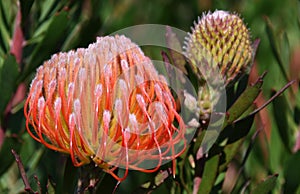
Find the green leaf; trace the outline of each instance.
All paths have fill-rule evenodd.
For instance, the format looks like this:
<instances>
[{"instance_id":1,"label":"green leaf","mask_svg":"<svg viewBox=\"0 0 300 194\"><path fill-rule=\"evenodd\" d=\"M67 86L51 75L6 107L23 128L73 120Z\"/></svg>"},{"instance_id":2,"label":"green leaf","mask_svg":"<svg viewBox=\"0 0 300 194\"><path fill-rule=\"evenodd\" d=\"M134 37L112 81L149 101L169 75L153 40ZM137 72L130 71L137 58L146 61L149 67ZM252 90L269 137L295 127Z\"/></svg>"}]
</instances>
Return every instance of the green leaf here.
<instances>
[{"instance_id":1,"label":"green leaf","mask_svg":"<svg viewBox=\"0 0 300 194\"><path fill-rule=\"evenodd\" d=\"M278 48L280 47L278 41L277 42L278 37L275 34L275 32L274 27L272 23L268 17L265 17L266 27L267 34L268 36L272 51L279 65L280 69L281 70L286 81L289 81L288 75L285 68L285 63L284 65L283 60L281 54L281 50Z\"/></svg>"},{"instance_id":2,"label":"green leaf","mask_svg":"<svg viewBox=\"0 0 300 194\"><path fill-rule=\"evenodd\" d=\"M171 173L169 169L165 169L167 170L162 170L155 175L155 177L151 178L152 179L142 184L132 192L133 193L138 194L142 194L154 192L158 192L156 191L160 188L162 188L163 184L167 184L167 180L172 180L170 179L169 178ZM127 191L128 192L132 193L130 191Z\"/></svg>"},{"instance_id":3,"label":"green leaf","mask_svg":"<svg viewBox=\"0 0 300 194\"><path fill-rule=\"evenodd\" d=\"M0 99L0 113L1 115L4 111L7 105L15 90L16 86L16 80L19 74L18 69L18 65L14 56L10 55L8 55L2 65L0 65L0 94L1 92Z\"/></svg>"},{"instance_id":4,"label":"green leaf","mask_svg":"<svg viewBox=\"0 0 300 194\"><path fill-rule=\"evenodd\" d=\"M225 138L228 138L227 143L224 148L223 152L225 156L224 155L224 160L220 166L219 171L223 171L231 160L232 160L238 151L240 149L245 137L249 132L251 128L252 124L254 120L254 114L250 116L245 118L225 128L221 133L219 139L219 141L225 140Z\"/></svg>"},{"instance_id":5,"label":"green leaf","mask_svg":"<svg viewBox=\"0 0 300 194\"><path fill-rule=\"evenodd\" d=\"M75 27L73 31L70 34L64 44L62 50L65 51L79 47L86 47L90 42L95 41L95 38L97 33L101 27L101 22L100 17L96 17L92 18L89 18L85 19Z\"/></svg>"},{"instance_id":6,"label":"green leaf","mask_svg":"<svg viewBox=\"0 0 300 194\"><path fill-rule=\"evenodd\" d=\"M66 11L62 11L53 16L49 24L45 30L44 32L44 36L42 40L37 46L34 50L28 63L31 66L27 67L27 68L23 74L23 76L20 81L24 80L31 72L45 60L50 58L50 55L57 51L58 49L59 42L61 41L65 34L64 34L68 26L68 12Z\"/></svg>"},{"instance_id":7,"label":"green leaf","mask_svg":"<svg viewBox=\"0 0 300 194\"><path fill-rule=\"evenodd\" d=\"M20 150L21 146L20 140L14 137L6 137L4 142L0 150L0 176L5 172L6 172L8 168L12 165L15 159L11 152L11 149L13 149L17 152Z\"/></svg>"},{"instance_id":8,"label":"green leaf","mask_svg":"<svg viewBox=\"0 0 300 194\"><path fill-rule=\"evenodd\" d=\"M9 28L13 26L9 26L9 25L13 25L13 23L15 16L16 13L13 11L12 11L13 9L16 5L17 4L13 1L1 1L0 4L2 14L3 20L6 23L3 23L9 27ZM2 26L2 23L1 24Z\"/></svg>"},{"instance_id":9,"label":"green leaf","mask_svg":"<svg viewBox=\"0 0 300 194\"><path fill-rule=\"evenodd\" d=\"M296 97L296 101L294 113L294 119L297 124L300 124L300 97L299 99L300 94L300 90L297 91L299 92L295 95L299 97ZM300 85L300 81L298 84Z\"/></svg>"},{"instance_id":10,"label":"green leaf","mask_svg":"<svg viewBox=\"0 0 300 194\"><path fill-rule=\"evenodd\" d=\"M221 131L218 141L221 142L226 139L228 144L232 143L246 136L251 128L252 124L254 120L254 115L250 115L232 124L227 126L223 131Z\"/></svg>"},{"instance_id":11,"label":"green leaf","mask_svg":"<svg viewBox=\"0 0 300 194\"><path fill-rule=\"evenodd\" d=\"M72 193L74 190L74 185L78 184L77 183L78 177L78 172L79 168L74 167L73 163L69 156L64 163L62 167L61 165L62 176L57 179L56 180L56 181L60 181L56 187L56 192L59 193ZM103 184L111 185L113 184L110 184L105 183ZM103 182L99 185L101 186L101 185Z\"/></svg>"},{"instance_id":12,"label":"green leaf","mask_svg":"<svg viewBox=\"0 0 300 194\"><path fill-rule=\"evenodd\" d=\"M186 61L182 53L181 47L182 47L180 42L176 34L176 33L173 32L171 27L167 26L166 29L166 43L168 47L173 64L174 65L178 68L184 73L187 74L187 70L185 68Z\"/></svg>"},{"instance_id":13,"label":"green leaf","mask_svg":"<svg viewBox=\"0 0 300 194\"><path fill-rule=\"evenodd\" d=\"M76 23L77 24L71 28L73 29L69 34L69 35L64 43L63 47L62 45L62 50L65 51L76 48L81 47L85 47L92 42L94 42L96 37L100 29L103 28L103 17L101 17L103 13L102 14L103 9L108 8L103 5L107 6L107 4L103 2L99 1L90 1L90 5L83 8L82 9L82 14L83 16L87 15L89 17L84 17L80 18L80 21ZM78 7L84 6L79 4Z\"/></svg>"},{"instance_id":14,"label":"green leaf","mask_svg":"<svg viewBox=\"0 0 300 194\"><path fill-rule=\"evenodd\" d=\"M275 174L275 175L270 176L265 180L258 184L251 192L251 194L267 194L273 190L276 184L277 179L278 175L279 174Z\"/></svg>"},{"instance_id":15,"label":"green leaf","mask_svg":"<svg viewBox=\"0 0 300 194\"><path fill-rule=\"evenodd\" d=\"M298 152L292 155L285 164L284 169L285 184L284 185L284 193L295 193L295 192L300 185L300 169L296 167L300 164L300 151L298 151Z\"/></svg>"},{"instance_id":16,"label":"green leaf","mask_svg":"<svg viewBox=\"0 0 300 194\"><path fill-rule=\"evenodd\" d=\"M300 108L299 107L295 107L294 112L294 119L297 125L298 124L299 126L300 122Z\"/></svg>"},{"instance_id":17,"label":"green leaf","mask_svg":"<svg viewBox=\"0 0 300 194\"><path fill-rule=\"evenodd\" d=\"M218 172L218 168L220 157L219 155L215 155L205 162L205 164L202 178L198 192L200 194L209 194L213 187L217 177Z\"/></svg>"},{"instance_id":18,"label":"green leaf","mask_svg":"<svg viewBox=\"0 0 300 194\"><path fill-rule=\"evenodd\" d=\"M263 82L263 75L258 79L254 85L252 85L248 86L245 90L240 96L234 103L230 108L227 113L228 116L227 116L223 125L223 127L225 127L230 124L237 119L252 105L254 101L260 93Z\"/></svg>"},{"instance_id":19,"label":"green leaf","mask_svg":"<svg viewBox=\"0 0 300 194\"><path fill-rule=\"evenodd\" d=\"M22 18L22 26L26 25L25 24L25 23L30 15L30 11L34 2L34 0L21 0L19 1L20 3Z\"/></svg>"},{"instance_id":20,"label":"green leaf","mask_svg":"<svg viewBox=\"0 0 300 194\"><path fill-rule=\"evenodd\" d=\"M300 186L299 186L295 193L298 194L300 194Z\"/></svg>"},{"instance_id":21,"label":"green leaf","mask_svg":"<svg viewBox=\"0 0 300 194\"><path fill-rule=\"evenodd\" d=\"M27 171L35 171L37 168L38 164L40 161L44 152L45 148L46 147L41 146L40 148L37 148L35 144L36 143L33 139L28 133L24 133L22 136L22 141L23 141L21 150L20 151L20 156L22 159L24 165L30 170Z\"/></svg>"},{"instance_id":22,"label":"green leaf","mask_svg":"<svg viewBox=\"0 0 300 194\"><path fill-rule=\"evenodd\" d=\"M292 56L290 56L292 52L291 49L293 47L291 47L287 32L283 31L280 37L279 38L281 44L279 45L281 46L280 50L280 54L282 59L286 64L290 64L290 57Z\"/></svg>"},{"instance_id":23,"label":"green leaf","mask_svg":"<svg viewBox=\"0 0 300 194\"><path fill-rule=\"evenodd\" d=\"M0 49L2 54L5 53L7 53L9 50L10 44L9 46L10 40L10 33L8 23L8 16L9 18L7 11L11 9L7 9L7 3L11 4L10 3L10 1L0 1L0 37L0 43L1 49Z\"/></svg>"},{"instance_id":24,"label":"green leaf","mask_svg":"<svg viewBox=\"0 0 300 194\"><path fill-rule=\"evenodd\" d=\"M227 166L231 161L234 157L238 151L240 148L241 150L241 146L244 141L244 139L239 139L239 140L231 144L226 145L223 151L223 152L225 156L224 161L222 161L222 163L219 167L219 171L221 172L226 169Z\"/></svg>"},{"instance_id":25,"label":"green leaf","mask_svg":"<svg viewBox=\"0 0 300 194\"><path fill-rule=\"evenodd\" d=\"M55 194L55 189L53 183L52 184L51 180L48 179L47 188L47 193L50 194Z\"/></svg>"},{"instance_id":26,"label":"green leaf","mask_svg":"<svg viewBox=\"0 0 300 194\"><path fill-rule=\"evenodd\" d=\"M280 95L272 101L274 118L275 122L277 126L280 137L284 145L289 152L291 152L293 143L291 142L293 134L292 133L291 122L288 121L293 119L291 110L287 101L287 100L284 95Z\"/></svg>"},{"instance_id":27,"label":"green leaf","mask_svg":"<svg viewBox=\"0 0 300 194\"><path fill-rule=\"evenodd\" d=\"M59 7L54 5L58 3L57 2L52 0L47 0L45 1L41 1L41 14L38 20L41 22L43 22L46 18L47 17L52 14L49 14L53 11L57 12Z\"/></svg>"},{"instance_id":28,"label":"green leaf","mask_svg":"<svg viewBox=\"0 0 300 194\"><path fill-rule=\"evenodd\" d=\"M179 177L180 183L182 186L182 190L185 190L187 193L189 190L189 188L191 188L193 184L192 178L193 176L193 171L192 166L188 160L190 155L189 156L189 152L191 145L192 144L189 144L186 149L184 153L182 155L181 154L177 160L177 167L176 172L177 172ZM199 142L199 139L198 139L200 135L197 138L196 143ZM199 148L201 144L199 143L198 148ZM194 153L196 153L197 150L196 149ZM200 140L201 142L202 140L202 139ZM195 147L195 146L196 145L192 146ZM202 132L201 134L203 134Z\"/></svg>"}]
</instances>

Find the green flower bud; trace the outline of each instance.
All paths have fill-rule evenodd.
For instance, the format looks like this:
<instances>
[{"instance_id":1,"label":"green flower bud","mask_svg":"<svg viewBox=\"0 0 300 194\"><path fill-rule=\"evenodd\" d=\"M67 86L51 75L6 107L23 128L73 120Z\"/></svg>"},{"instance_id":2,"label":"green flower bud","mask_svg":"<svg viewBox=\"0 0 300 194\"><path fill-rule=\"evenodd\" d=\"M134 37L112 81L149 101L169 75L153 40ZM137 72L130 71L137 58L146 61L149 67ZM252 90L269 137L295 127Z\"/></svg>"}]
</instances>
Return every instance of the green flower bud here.
<instances>
[{"instance_id":1,"label":"green flower bud","mask_svg":"<svg viewBox=\"0 0 300 194\"><path fill-rule=\"evenodd\" d=\"M193 70L197 75L200 80L203 79L207 80L207 77L216 76L212 73L217 73L221 75L225 85L229 84L245 71L251 62L253 55L253 51L251 44L249 32L242 19L238 16L234 14L231 14L225 11L216 11L202 16L192 29L192 33L186 38L185 53L190 61L190 64Z\"/></svg>"}]
</instances>

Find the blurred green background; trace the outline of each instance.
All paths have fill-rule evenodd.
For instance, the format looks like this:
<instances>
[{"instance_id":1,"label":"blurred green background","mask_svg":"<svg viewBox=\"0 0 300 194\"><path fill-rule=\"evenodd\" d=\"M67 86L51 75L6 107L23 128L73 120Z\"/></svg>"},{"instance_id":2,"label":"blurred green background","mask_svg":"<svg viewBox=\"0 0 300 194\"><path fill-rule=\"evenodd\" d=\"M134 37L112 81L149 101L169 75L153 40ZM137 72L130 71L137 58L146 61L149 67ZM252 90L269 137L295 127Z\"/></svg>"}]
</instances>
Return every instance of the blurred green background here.
<instances>
[{"instance_id":1,"label":"blurred green background","mask_svg":"<svg viewBox=\"0 0 300 194\"><path fill-rule=\"evenodd\" d=\"M85 46L95 41L96 36L104 36L126 27L141 24L160 24L173 26L188 32L195 21L210 10L226 10L240 15L250 30L252 39L260 39L260 43L250 77L253 83L264 71L268 72L264 79L263 92L255 101L255 105L259 107L265 102L277 91L292 80L296 80L295 84L275 100L265 109L256 115L255 122L249 134L225 172L220 173L211 193L250 193L260 183L273 186L271 193L300 193L300 154L299 149L300 145L300 94L298 90L300 75L300 6L298 0L193 0L189 1L173 0L113 0L103 1L89 0L83 1L61 0L0 0L0 112L1 116L0 145L0 193L17 193L24 192L24 186L16 162L11 152L12 148L21 156L27 176L33 190L43 192L53 193L55 188L56 193L74 193L78 171L72 164L68 156L57 153L47 149L32 139L25 130L25 121L23 111L24 101L31 81L37 68L54 53ZM144 192L135 190L142 184L155 176L138 172L130 172L128 179L119 185L117 193ZM178 192L176 182L169 178L152 193L163 193ZM112 192L117 182L107 175L99 190L105 193ZM250 144L251 151L245 163L242 162ZM261 130L257 138L252 141L251 137L257 130ZM182 194L188 192L181 190Z\"/></svg>"}]
</instances>

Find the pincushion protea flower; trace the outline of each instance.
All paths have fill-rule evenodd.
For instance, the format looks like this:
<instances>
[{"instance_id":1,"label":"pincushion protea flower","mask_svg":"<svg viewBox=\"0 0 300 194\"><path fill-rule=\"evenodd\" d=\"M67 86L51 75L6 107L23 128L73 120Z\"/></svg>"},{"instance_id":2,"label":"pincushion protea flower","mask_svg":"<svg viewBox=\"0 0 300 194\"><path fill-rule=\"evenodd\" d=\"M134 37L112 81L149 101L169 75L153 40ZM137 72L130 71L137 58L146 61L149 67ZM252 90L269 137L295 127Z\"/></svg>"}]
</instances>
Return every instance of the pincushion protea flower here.
<instances>
[{"instance_id":1,"label":"pincushion protea flower","mask_svg":"<svg viewBox=\"0 0 300 194\"><path fill-rule=\"evenodd\" d=\"M189 59L192 67L195 72L200 78L214 76L212 73L220 73L224 81L225 85L227 85L234 80L239 75L244 72L251 62L253 55L253 51L251 44L249 32L241 18L234 14L231 14L225 11L215 11L215 12L206 14L199 18L192 31L187 38L185 48L185 53Z\"/></svg>"},{"instance_id":2,"label":"pincushion protea flower","mask_svg":"<svg viewBox=\"0 0 300 194\"><path fill-rule=\"evenodd\" d=\"M34 139L51 149L65 153L69 153L75 166L79 166L93 162L120 181L127 177L128 169L133 169L148 172L156 171L164 161L173 160L183 152L186 143L184 139L185 126L181 117L176 111L175 101L163 76L158 74L149 58L145 56L138 46L124 36L98 38L96 43L92 44L86 49L55 54L38 69L35 77L31 84L30 91L24 108L26 119L27 130ZM112 172L118 167L123 167L127 170L123 178L119 177Z\"/></svg>"}]
</instances>

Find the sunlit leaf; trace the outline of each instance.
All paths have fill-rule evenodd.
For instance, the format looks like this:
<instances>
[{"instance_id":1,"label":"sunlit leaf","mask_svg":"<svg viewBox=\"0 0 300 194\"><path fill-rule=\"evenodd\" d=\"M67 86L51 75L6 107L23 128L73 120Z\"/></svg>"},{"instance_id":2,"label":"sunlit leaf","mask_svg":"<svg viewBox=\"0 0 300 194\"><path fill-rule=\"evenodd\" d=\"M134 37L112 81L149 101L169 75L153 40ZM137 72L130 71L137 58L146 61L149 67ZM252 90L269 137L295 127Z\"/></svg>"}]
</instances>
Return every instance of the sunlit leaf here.
<instances>
[{"instance_id":1,"label":"sunlit leaf","mask_svg":"<svg viewBox=\"0 0 300 194\"><path fill-rule=\"evenodd\" d=\"M217 176L220 157L219 155L216 155L214 156L205 162L205 164L202 178L198 192L200 194L209 194L215 183Z\"/></svg>"},{"instance_id":2,"label":"sunlit leaf","mask_svg":"<svg viewBox=\"0 0 300 194\"><path fill-rule=\"evenodd\" d=\"M49 180L48 179L47 188L47 193L50 194L55 194L55 189L53 183Z\"/></svg>"}]
</instances>

